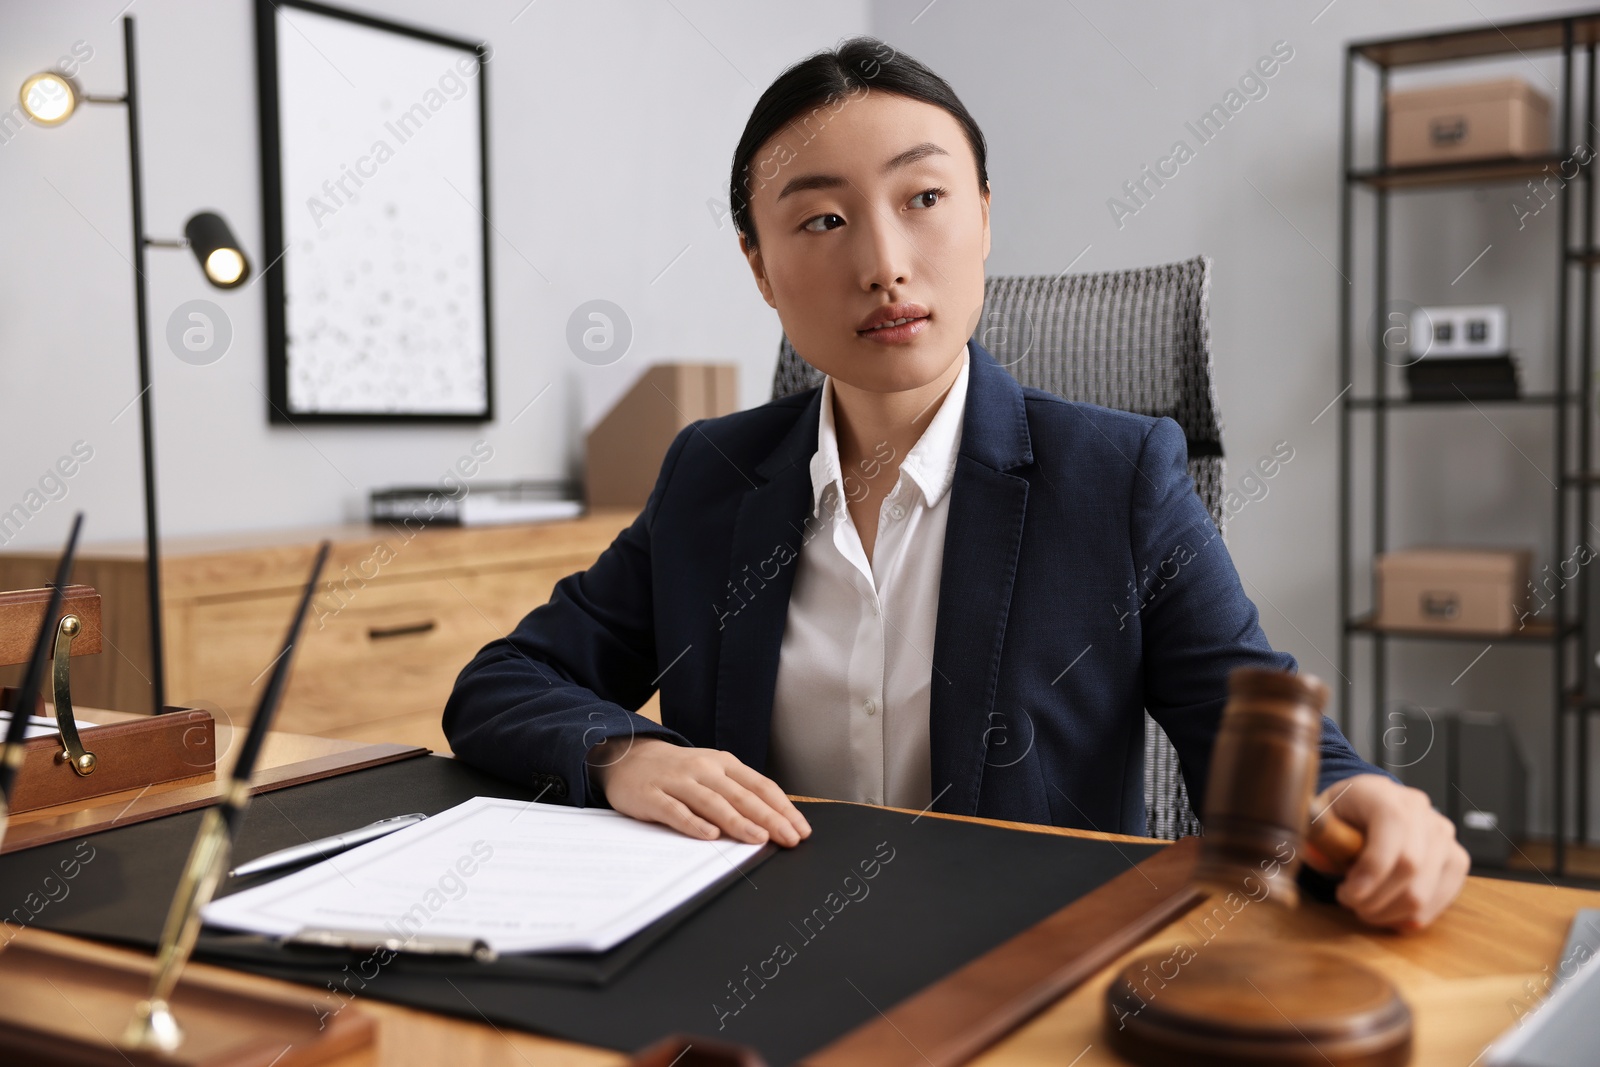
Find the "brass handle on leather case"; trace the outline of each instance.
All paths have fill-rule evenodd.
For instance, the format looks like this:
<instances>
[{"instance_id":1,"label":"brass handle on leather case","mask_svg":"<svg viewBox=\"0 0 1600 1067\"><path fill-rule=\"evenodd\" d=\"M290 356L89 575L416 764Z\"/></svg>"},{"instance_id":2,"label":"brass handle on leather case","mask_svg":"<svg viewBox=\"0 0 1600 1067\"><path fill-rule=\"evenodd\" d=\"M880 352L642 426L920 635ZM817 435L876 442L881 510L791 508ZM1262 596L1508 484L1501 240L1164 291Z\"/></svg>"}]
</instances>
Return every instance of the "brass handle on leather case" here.
<instances>
[{"instance_id":1,"label":"brass handle on leather case","mask_svg":"<svg viewBox=\"0 0 1600 1067\"><path fill-rule=\"evenodd\" d=\"M57 725L63 749L58 757L61 761L69 763L79 776L89 776L97 765L94 753L85 750L77 731L70 693L70 650L73 640L82 630L82 621L77 614L66 614L58 622L54 651L52 679L52 694Z\"/></svg>"}]
</instances>

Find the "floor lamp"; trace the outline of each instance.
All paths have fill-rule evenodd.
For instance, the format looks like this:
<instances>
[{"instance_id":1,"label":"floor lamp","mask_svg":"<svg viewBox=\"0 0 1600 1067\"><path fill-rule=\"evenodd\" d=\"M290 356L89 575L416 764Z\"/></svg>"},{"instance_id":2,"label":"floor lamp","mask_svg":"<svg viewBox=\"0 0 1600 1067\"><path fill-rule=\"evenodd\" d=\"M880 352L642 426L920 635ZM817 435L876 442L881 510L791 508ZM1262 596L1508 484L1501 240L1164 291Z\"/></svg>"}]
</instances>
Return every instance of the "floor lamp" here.
<instances>
[{"instance_id":1,"label":"floor lamp","mask_svg":"<svg viewBox=\"0 0 1600 1067\"><path fill-rule=\"evenodd\" d=\"M145 253L146 247L191 248L209 284L225 290L245 283L251 266L226 221L212 212L197 213L187 221L183 239L152 239L144 233L141 158L134 18L122 17L125 61L125 92L119 96L84 95L72 79L52 70L32 75L24 81L19 94L22 111L37 125L54 128L69 119L80 103L122 105L126 107L131 191L137 345L142 435L146 563L153 711L160 715L166 707L157 504L152 416L152 386L149 355Z\"/></svg>"}]
</instances>

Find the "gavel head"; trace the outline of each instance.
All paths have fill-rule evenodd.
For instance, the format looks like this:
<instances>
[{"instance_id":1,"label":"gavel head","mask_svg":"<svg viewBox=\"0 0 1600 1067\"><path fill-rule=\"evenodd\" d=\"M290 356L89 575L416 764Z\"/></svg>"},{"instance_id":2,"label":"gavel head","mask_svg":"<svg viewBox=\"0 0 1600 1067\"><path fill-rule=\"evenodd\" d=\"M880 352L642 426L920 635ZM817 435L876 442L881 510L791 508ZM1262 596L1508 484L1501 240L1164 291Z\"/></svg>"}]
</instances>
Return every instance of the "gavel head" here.
<instances>
[{"instance_id":1,"label":"gavel head","mask_svg":"<svg viewBox=\"0 0 1600 1067\"><path fill-rule=\"evenodd\" d=\"M1318 777L1323 710L1328 698L1328 686L1315 676L1240 666L1229 674L1229 695L1211 757L1204 809L1204 830L1194 881L1206 889L1273 901L1293 908L1298 902L1296 876L1301 864L1310 807Z\"/></svg>"}]
</instances>

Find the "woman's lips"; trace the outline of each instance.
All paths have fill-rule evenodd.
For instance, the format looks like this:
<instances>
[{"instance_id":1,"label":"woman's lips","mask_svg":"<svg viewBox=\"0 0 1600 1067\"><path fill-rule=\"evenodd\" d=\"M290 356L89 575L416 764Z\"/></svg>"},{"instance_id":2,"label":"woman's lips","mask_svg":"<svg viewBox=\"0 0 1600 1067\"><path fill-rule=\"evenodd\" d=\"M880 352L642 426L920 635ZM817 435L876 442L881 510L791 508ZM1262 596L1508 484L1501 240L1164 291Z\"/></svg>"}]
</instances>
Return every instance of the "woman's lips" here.
<instances>
[{"instance_id":1,"label":"woman's lips","mask_svg":"<svg viewBox=\"0 0 1600 1067\"><path fill-rule=\"evenodd\" d=\"M898 325L881 327L858 331L858 336L881 344L902 344L912 340L927 328L930 316L921 316L904 322Z\"/></svg>"}]
</instances>

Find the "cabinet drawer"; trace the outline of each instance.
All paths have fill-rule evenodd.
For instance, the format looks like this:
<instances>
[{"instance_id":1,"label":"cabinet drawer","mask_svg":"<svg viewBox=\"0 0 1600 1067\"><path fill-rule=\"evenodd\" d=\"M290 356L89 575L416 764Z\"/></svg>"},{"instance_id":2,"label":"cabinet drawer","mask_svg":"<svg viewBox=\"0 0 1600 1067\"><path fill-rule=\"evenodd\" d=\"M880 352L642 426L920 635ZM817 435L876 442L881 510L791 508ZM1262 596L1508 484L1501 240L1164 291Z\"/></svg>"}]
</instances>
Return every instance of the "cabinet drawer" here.
<instances>
[{"instance_id":1,"label":"cabinet drawer","mask_svg":"<svg viewBox=\"0 0 1600 1067\"><path fill-rule=\"evenodd\" d=\"M386 719L440 713L460 670L483 645L509 631L526 612L548 600L556 580L581 568L581 564L468 573L409 581L377 582L343 593L324 591L312 604L275 728L320 735ZM190 683L180 699L202 706L220 707L237 722L249 718L271 661L280 646L297 597L286 595L195 603L186 609L190 661L181 675Z\"/></svg>"}]
</instances>

